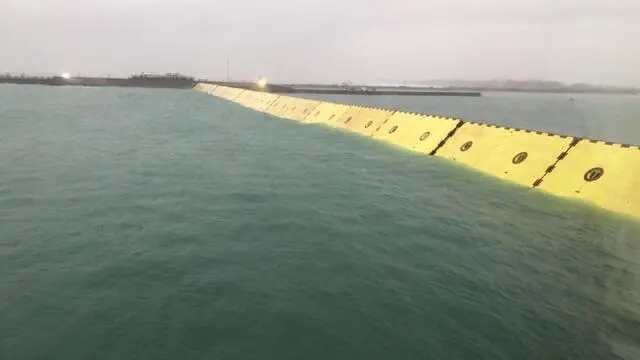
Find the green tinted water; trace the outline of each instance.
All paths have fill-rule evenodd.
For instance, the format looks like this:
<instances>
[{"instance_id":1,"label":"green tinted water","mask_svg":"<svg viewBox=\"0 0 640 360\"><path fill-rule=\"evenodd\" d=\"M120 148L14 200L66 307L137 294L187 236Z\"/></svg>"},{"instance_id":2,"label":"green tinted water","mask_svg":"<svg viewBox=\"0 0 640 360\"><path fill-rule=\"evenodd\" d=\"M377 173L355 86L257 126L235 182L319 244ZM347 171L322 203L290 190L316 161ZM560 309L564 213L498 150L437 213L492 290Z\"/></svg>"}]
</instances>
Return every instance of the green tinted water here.
<instances>
[{"instance_id":1,"label":"green tinted water","mask_svg":"<svg viewBox=\"0 0 640 360\"><path fill-rule=\"evenodd\" d=\"M0 359L615 359L640 358L640 224L600 210L503 183L433 157L418 156L356 135L276 119L197 92L183 91L0 86Z\"/></svg>"}]
</instances>

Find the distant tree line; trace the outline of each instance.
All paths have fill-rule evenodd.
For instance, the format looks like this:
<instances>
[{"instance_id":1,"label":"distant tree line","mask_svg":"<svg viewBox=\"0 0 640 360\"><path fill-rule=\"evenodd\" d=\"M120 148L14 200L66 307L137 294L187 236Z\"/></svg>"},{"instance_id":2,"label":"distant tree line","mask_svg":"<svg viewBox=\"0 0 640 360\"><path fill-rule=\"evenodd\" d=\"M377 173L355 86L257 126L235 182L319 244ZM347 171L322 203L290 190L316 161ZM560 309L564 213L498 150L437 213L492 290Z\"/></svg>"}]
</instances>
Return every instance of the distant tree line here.
<instances>
[{"instance_id":1,"label":"distant tree line","mask_svg":"<svg viewBox=\"0 0 640 360\"><path fill-rule=\"evenodd\" d=\"M0 75L0 78L7 79L28 79L26 78L33 79L45 79L48 77L38 76L29 76L25 74L16 74L6 73Z\"/></svg>"},{"instance_id":2,"label":"distant tree line","mask_svg":"<svg viewBox=\"0 0 640 360\"><path fill-rule=\"evenodd\" d=\"M130 76L129 79L150 80L177 80L192 81L195 79L192 77L176 73L158 74L147 74L143 73L141 74L135 74Z\"/></svg>"}]
</instances>

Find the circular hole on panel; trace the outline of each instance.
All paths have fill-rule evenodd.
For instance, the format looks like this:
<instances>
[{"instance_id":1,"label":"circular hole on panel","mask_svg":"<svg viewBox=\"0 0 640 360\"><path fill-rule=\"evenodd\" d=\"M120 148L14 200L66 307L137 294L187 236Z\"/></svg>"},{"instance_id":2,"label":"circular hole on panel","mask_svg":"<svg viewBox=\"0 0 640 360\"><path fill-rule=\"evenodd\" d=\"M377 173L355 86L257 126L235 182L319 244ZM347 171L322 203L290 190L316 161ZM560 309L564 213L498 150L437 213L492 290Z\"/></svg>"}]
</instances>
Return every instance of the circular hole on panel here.
<instances>
[{"instance_id":1,"label":"circular hole on panel","mask_svg":"<svg viewBox=\"0 0 640 360\"><path fill-rule=\"evenodd\" d=\"M512 163L515 164L519 164L523 162L527 159L528 155L528 153L526 152L521 152L514 156L513 160L512 158Z\"/></svg>"},{"instance_id":2,"label":"circular hole on panel","mask_svg":"<svg viewBox=\"0 0 640 360\"><path fill-rule=\"evenodd\" d=\"M604 173L604 169L600 167L596 167L587 171L584 176L584 180L588 182L592 182L597 180L601 178L602 177Z\"/></svg>"}]
</instances>

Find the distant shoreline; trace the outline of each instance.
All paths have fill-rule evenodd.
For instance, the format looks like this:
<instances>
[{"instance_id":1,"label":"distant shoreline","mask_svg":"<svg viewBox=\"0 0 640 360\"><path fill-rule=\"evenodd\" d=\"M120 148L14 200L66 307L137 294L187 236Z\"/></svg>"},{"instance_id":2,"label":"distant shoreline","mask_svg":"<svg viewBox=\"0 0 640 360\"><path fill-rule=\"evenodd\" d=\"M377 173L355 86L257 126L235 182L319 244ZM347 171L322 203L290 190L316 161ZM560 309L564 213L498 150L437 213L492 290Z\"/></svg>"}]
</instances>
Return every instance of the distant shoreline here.
<instances>
[{"instance_id":1,"label":"distant shoreline","mask_svg":"<svg viewBox=\"0 0 640 360\"><path fill-rule=\"evenodd\" d=\"M352 88L362 88L392 90L415 91L423 91L427 90L436 91L450 91L473 92L497 92L520 93L545 93L568 94L604 94L635 95L640 94L640 89L624 88L600 88L596 87L578 88L548 88L502 87L474 86L422 86L418 85L410 86L388 85L348 85ZM297 88L342 89L343 85L309 84L283 84L283 86L289 86Z\"/></svg>"},{"instance_id":2,"label":"distant shoreline","mask_svg":"<svg viewBox=\"0 0 640 360\"><path fill-rule=\"evenodd\" d=\"M534 87L526 82L527 87L479 86L400 86L396 85L386 86L382 85L318 84L269 84L265 91L277 93L347 94L372 95L430 95L445 96L449 95L458 96L480 96L482 92L531 93L570 94L594 94L635 95L640 94L640 90L631 88L599 87L590 85L568 86L559 83L554 87ZM121 87L163 88L188 89L193 87L199 82L249 89L256 89L256 83L246 81L236 82L217 81L190 77L177 74L169 74L156 76L142 74L124 78L98 77L76 77L64 78L60 76L47 77L25 76L0 76L0 84L23 84L57 86Z\"/></svg>"}]
</instances>

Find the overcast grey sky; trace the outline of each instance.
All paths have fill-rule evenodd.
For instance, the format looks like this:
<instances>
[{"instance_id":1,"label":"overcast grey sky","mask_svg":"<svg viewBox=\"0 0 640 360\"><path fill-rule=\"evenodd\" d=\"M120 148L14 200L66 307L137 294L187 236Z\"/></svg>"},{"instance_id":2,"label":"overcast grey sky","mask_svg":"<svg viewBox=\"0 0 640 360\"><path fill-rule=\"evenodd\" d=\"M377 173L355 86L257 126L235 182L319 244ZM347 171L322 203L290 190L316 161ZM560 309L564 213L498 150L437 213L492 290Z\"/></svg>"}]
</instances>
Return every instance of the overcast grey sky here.
<instances>
[{"instance_id":1,"label":"overcast grey sky","mask_svg":"<svg viewBox=\"0 0 640 360\"><path fill-rule=\"evenodd\" d=\"M73 74L122 75L138 72L178 72L206 78L225 78L227 58L231 64L231 77L237 79L253 79L263 75L274 81L371 82L390 78L400 80L445 78L484 79L540 79L640 86L640 0L235 0L0 0L0 71L36 73L54 73L67 71Z\"/></svg>"}]
</instances>

